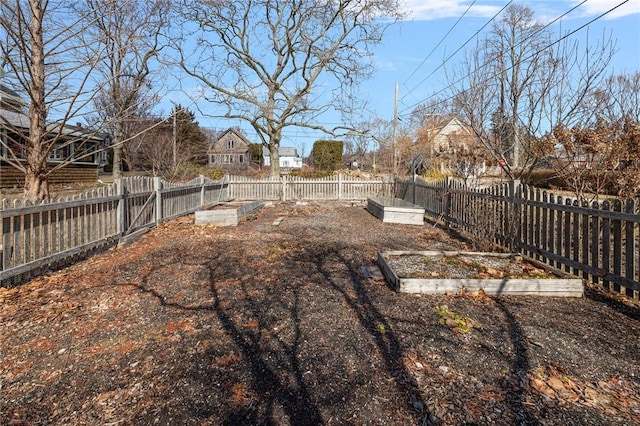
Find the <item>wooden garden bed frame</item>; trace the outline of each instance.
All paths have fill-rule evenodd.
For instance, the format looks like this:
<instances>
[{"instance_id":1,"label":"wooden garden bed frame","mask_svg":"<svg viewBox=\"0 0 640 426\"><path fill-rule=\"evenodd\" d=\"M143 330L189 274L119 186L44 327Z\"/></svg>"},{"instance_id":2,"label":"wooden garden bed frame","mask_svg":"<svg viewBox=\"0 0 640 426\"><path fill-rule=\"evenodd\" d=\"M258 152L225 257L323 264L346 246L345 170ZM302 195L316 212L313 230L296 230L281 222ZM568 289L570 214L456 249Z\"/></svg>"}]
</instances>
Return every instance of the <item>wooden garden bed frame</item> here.
<instances>
[{"instance_id":1,"label":"wooden garden bed frame","mask_svg":"<svg viewBox=\"0 0 640 426\"><path fill-rule=\"evenodd\" d=\"M487 295L494 296L508 295L535 296L582 297L584 289L582 279L577 278L561 277L547 279L533 278L507 278L489 279L467 278L407 278L399 277L386 260L392 256L414 255L435 257L465 255L496 257L512 257L518 255L507 253L466 252L442 251L386 251L378 253L378 263L385 277L394 289L400 292L426 294L434 294L457 293L463 289L470 291L483 290Z\"/></svg>"},{"instance_id":2,"label":"wooden garden bed frame","mask_svg":"<svg viewBox=\"0 0 640 426\"><path fill-rule=\"evenodd\" d=\"M425 208L397 198L383 197L369 197L367 200L367 210L385 223L395 223L402 224L423 225L424 221Z\"/></svg>"},{"instance_id":3,"label":"wooden garden bed frame","mask_svg":"<svg viewBox=\"0 0 640 426\"><path fill-rule=\"evenodd\" d=\"M246 217L262 208L264 205L263 199L250 202L232 202L219 205L215 208L210 210L195 211L195 225L206 225L211 224L219 226L236 226Z\"/></svg>"}]
</instances>

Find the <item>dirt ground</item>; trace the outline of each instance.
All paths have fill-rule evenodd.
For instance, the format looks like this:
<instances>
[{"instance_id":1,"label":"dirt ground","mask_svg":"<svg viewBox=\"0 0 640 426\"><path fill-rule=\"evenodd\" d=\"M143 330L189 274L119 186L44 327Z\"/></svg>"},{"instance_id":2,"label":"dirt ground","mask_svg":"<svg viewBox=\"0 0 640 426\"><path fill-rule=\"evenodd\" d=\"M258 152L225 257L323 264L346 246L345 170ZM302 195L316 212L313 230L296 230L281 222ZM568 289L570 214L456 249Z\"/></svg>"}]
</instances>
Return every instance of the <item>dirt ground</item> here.
<instances>
[{"instance_id":1,"label":"dirt ground","mask_svg":"<svg viewBox=\"0 0 640 426\"><path fill-rule=\"evenodd\" d=\"M584 298L489 297L479 294L424 296L395 293L385 282L363 276L362 266L374 266L377 250L470 249L463 241L431 226L383 224L360 205L333 203L299 205L284 203L270 206L237 227L195 226L193 215L165 223L127 247L116 248L16 288L0 290L0 424L201 425L434 425L545 425L640 425L640 307L588 287Z\"/></svg>"}]
</instances>

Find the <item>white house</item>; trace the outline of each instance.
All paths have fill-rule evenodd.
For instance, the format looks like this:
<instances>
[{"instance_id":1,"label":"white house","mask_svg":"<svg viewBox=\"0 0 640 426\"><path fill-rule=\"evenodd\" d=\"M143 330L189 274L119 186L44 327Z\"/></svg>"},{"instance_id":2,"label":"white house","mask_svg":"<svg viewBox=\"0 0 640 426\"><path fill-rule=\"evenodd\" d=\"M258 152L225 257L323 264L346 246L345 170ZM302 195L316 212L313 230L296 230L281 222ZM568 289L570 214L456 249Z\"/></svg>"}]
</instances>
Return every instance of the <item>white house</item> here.
<instances>
[{"instance_id":1,"label":"white house","mask_svg":"<svg viewBox=\"0 0 640 426\"><path fill-rule=\"evenodd\" d=\"M302 158L298 154L296 148L292 147L279 147L279 160L280 168L285 169L302 169ZM265 147L263 147L263 151L264 167L270 167L271 163L269 150Z\"/></svg>"}]
</instances>

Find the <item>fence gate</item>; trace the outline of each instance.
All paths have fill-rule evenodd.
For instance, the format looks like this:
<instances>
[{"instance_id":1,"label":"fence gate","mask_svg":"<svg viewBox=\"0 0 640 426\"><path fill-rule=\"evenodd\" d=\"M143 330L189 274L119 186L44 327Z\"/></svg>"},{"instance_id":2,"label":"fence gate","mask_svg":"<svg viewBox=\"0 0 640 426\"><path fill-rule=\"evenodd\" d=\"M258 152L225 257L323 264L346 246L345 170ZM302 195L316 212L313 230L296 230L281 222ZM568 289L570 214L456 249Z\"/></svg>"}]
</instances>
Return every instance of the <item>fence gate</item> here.
<instances>
[{"instance_id":1,"label":"fence gate","mask_svg":"<svg viewBox=\"0 0 640 426\"><path fill-rule=\"evenodd\" d=\"M140 229L152 227L157 223L158 213L157 203L158 197L157 193L160 188L159 183L153 182L160 179L156 178L154 179L130 179L124 180L124 186L123 191L125 195L125 204L121 213L123 235L128 235Z\"/></svg>"}]
</instances>

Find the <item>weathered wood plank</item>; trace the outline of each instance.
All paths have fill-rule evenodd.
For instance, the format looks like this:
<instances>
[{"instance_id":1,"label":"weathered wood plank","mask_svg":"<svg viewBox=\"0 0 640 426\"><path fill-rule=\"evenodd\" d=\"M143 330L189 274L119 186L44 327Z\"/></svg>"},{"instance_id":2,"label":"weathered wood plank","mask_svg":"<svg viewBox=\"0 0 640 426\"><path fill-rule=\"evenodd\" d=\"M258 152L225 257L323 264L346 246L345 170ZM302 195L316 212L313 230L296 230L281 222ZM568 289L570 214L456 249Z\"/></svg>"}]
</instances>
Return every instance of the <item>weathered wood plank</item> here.
<instances>
[{"instance_id":1,"label":"weathered wood plank","mask_svg":"<svg viewBox=\"0 0 640 426\"><path fill-rule=\"evenodd\" d=\"M263 200L257 200L252 202L237 204L230 204L222 208L211 210L195 211L195 224L198 225L212 224L220 226L236 226L249 215L261 209L264 205Z\"/></svg>"},{"instance_id":2,"label":"weathered wood plank","mask_svg":"<svg viewBox=\"0 0 640 426\"><path fill-rule=\"evenodd\" d=\"M512 253L491 253L452 251L387 251L378 253L378 264L389 283L397 291L409 293L436 294L443 294L449 292L457 292L463 289L473 291L482 289L486 294L495 296L506 295L526 295L564 297L582 297L584 289L582 280L578 278L568 278L564 277L545 279L527 279L523 278L511 279L481 279L469 278L451 279L441 278L437 279L431 278L407 278L399 277L386 260L387 257L406 255L419 255L435 257L442 256L468 255L505 258L514 257L520 257L520 255Z\"/></svg>"},{"instance_id":3,"label":"weathered wood plank","mask_svg":"<svg viewBox=\"0 0 640 426\"><path fill-rule=\"evenodd\" d=\"M367 200L367 210L385 223L409 224L414 225L423 225L425 209L422 207L398 198L378 197L369 197Z\"/></svg>"},{"instance_id":4,"label":"weathered wood plank","mask_svg":"<svg viewBox=\"0 0 640 426\"><path fill-rule=\"evenodd\" d=\"M492 296L536 296L559 297L583 297L583 284L581 279L480 279L408 279L400 278L398 287L400 292L409 293L432 294L456 293L463 289L471 291L483 290L485 294Z\"/></svg>"}]
</instances>

